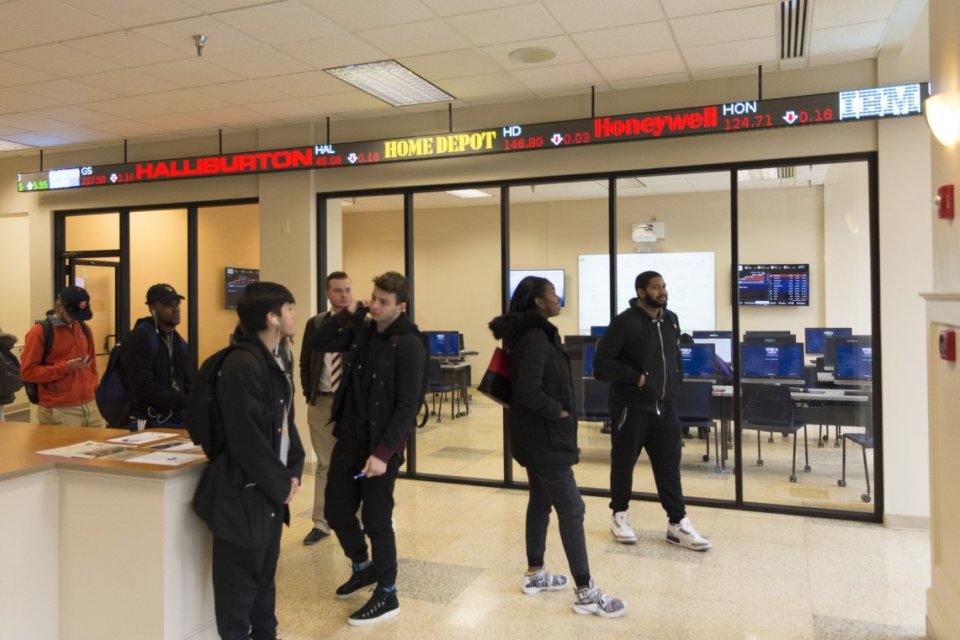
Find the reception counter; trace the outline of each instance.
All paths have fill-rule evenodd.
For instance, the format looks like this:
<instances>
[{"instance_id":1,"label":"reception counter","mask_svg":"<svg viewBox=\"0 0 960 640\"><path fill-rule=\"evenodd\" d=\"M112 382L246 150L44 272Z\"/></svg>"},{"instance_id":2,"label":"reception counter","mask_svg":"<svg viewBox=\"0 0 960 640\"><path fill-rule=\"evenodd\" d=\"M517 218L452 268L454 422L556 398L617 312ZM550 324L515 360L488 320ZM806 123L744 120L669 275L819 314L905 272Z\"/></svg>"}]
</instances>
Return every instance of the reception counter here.
<instances>
[{"instance_id":1,"label":"reception counter","mask_svg":"<svg viewBox=\"0 0 960 640\"><path fill-rule=\"evenodd\" d=\"M35 452L93 440L100 441L129 433L121 430L50 426L5 422L0 427L0 640L29 638L33 640L171 640L216 638L211 577L211 536L202 521L193 514L190 501L206 460L173 467L106 460L53 457Z\"/></svg>"}]
</instances>

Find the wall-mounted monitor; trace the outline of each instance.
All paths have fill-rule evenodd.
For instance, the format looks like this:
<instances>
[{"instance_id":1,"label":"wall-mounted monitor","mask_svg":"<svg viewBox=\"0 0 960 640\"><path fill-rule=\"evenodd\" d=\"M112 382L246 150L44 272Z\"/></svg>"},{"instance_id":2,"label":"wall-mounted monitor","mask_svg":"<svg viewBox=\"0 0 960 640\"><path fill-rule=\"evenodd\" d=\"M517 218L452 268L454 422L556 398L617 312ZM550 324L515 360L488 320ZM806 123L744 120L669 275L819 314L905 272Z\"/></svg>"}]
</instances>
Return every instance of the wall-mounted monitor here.
<instances>
[{"instance_id":1,"label":"wall-mounted monitor","mask_svg":"<svg viewBox=\"0 0 960 640\"><path fill-rule=\"evenodd\" d=\"M839 337L852 335L852 329L848 327L846 328L833 328L809 327L805 329L805 344L807 355L823 355L825 352L825 338L835 336Z\"/></svg>"},{"instance_id":2,"label":"wall-mounted monitor","mask_svg":"<svg viewBox=\"0 0 960 640\"><path fill-rule=\"evenodd\" d=\"M732 362L732 331L692 331L692 337L696 344L713 344L715 348L715 354L728 363Z\"/></svg>"},{"instance_id":3,"label":"wall-mounted monitor","mask_svg":"<svg viewBox=\"0 0 960 640\"><path fill-rule=\"evenodd\" d=\"M239 298L244 288L249 284L259 280L260 269L245 268L225 267L225 309L236 309Z\"/></svg>"},{"instance_id":4,"label":"wall-mounted monitor","mask_svg":"<svg viewBox=\"0 0 960 640\"><path fill-rule=\"evenodd\" d=\"M742 349L742 379L780 380L791 381L804 379L804 352L802 344L743 344Z\"/></svg>"},{"instance_id":5,"label":"wall-mounted monitor","mask_svg":"<svg viewBox=\"0 0 960 640\"><path fill-rule=\"evenodd\" d=\"M809 306L809 264L745 264L738 266L738 300L740 305L761 306Z\"/></svg>"},{"instance_id":6,"label":"wall-mounted monitor","mask_svg":"<svg viewBox=\"0 0 960 640\"><path fill-rule=\"evenodd\" d=\"M681 344L679 347L683 368L685 378L698 379L716 379L715 363L714 359L715 353L715 348L713 344Z\"/></svg>"},{"instance_id":7,"label":"wall-mounted monitor","mask_svg":"<svg viewBox=\"0 0 960 640\"><path fill-rule=\"evenodd\" d=\"M852 344L864 346L872 346L872 337L869 335L852 335L850 336L834 336L826 337L824 341L824 365L823 367L825 371L834 371L837 364L837 351L838 345L845 344Z\"/></svg>"},{"instance_id":8,"label":"wall-mounted monitor","mask_svg":"<svg viewBox=\"0 0 960 640\"><path fill-rule=\"evenodd\" d=\"M459 332L455 331L423 331L429 342L430 356L445 356L452 357L459 356L460 350L460 343Z\"/></svg>"},{"instance_id":9,"label":"wall-mounted monitor","mask_svg":"<svg viewBox=\"0 0 960 640\"><path fill-rule=\"evenodd\" d=\"M557 294L561 302L561 306L565 306L565 271L562 269L542 269L538 270L511 270L509 273L509 294L511 299L516 288L520 282L524 278L528 276L535 276L548 279L554 286Z\"/></svg>"},{"instance_id":10,"label":"wall-mounted monitor","mask_svg":"<svg viewBox=\"0 0 960 640\"><path fill-rule=\"evenodd\" d=\"M841 343L836 345L836 364L834 372L834 379L840 381L871 381L873 372L872 365L872 345Z\"/></svg>"}]
</instances>

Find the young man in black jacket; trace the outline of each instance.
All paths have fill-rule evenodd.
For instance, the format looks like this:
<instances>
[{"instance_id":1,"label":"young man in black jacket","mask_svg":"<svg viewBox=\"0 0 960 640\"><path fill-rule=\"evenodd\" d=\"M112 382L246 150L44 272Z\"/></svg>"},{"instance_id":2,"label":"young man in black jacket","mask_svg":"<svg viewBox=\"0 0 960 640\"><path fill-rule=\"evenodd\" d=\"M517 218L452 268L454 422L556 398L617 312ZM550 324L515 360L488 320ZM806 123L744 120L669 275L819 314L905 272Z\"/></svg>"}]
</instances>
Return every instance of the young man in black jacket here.
<instances>
[{"instance_id":1,"label":"young man in black jacket","mask_svg":"<svg viewBox=\"0 0 960 640\"><path fill-rule=\"evenodd\" d=\"M183 297L168 284L159 283L149 287L146 296L146 303L150 311L150 316L138 319L133 329L123 342L120 353L122 368L130 402L131 418L145 420L148 427L162 426L183 427L185 420L182 412L185 407L190 381L187 369L188 353L187 344L176 330L181 320L180 308Z\"/></svg>"},{"instance_id":2,"label":"young man in black jacket","mask_svg":"<svg viewBox=\"0 0 960 640\"><path fill-rule=\"evenodd\" d=\"M678 317L666 308L668 296L663 276L653 271L645 271L637 276L635 283L637 298L631 299L630 306L613 320L597 344L594 363L595 376L610 381L610 415L613 424L610 479L612 516L610 528L617 542L635 545L637 537L629 522L628 505L632 490L633 470L641 449L645 448L650 459L660 500L669 520L666 535L667 541L698 551L706 551L712 545L695 530L686 514L680 476L681 428L673 403L674 394L683 377L682 363L678 346L680 331Z\"/></svg>"},{"instance_id":3,"label":"young man in black jacket","mask_svg":"<svg viewBox=\"0 0 960 640\"><path fill-rule=\"evenodd\" d=\"M290 521L289 505L299 487L305 454L294 422L293 385L290 374L291 364L285 341L296 333L293 295L284 286L267 281L248 284L238 301L237 310L241 326L235 348L225 356L216 385L216 398L222 416L226 439L225 449L212 462L199 486L194 504L209 504L209 513L201 514L213 530L213 580L217 626L220 637L226 640L276 640L275 581L282 525Z\"/></svg>"},{"instance_id":4,"label":"young man in black jacket","mask_svg":"<svg viewBox=\"0 0 960 640\"><path fill-rule=\"evenodd\" d=\"M396 543L392 524L393 492L406 441L422 401L422 386L427 354L417 328L404 313L409 299L408 279L396 272L388 272L375 279L369 307L365 301L354 301L345 309L324 321L312 336L312 349L325 352L343 352L343 376L333 404L334 434L337 440L333 450L327 484L325 514L353 568L351 578L336 590L336 597L343 599L358 593L366 586L376 584L376 589L367 603L348 617L350 625L373 624L393 617L400 611L395 586L397 574ZM370 538L373 558L371 562L364 533ZM364 529L355 515L359 506Z\"/></svg>"}]
</instances>

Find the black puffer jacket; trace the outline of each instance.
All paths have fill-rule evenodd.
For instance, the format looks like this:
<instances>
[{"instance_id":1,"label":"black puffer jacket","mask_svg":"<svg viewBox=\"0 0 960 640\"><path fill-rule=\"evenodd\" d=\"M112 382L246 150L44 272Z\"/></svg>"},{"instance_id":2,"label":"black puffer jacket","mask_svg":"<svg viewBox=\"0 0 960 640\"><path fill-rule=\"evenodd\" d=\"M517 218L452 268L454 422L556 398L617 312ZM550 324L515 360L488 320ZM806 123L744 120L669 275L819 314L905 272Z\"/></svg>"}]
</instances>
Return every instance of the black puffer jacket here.
<instances>
[{"instance_id":1,"label":"black puffer jacket","mask_svg":"<svg viewBox=\"0 0 960 640\"><path fill-rule=\"evenodd\" d=\"M172 331L169 344L160 334L152 317L148 316L138 319L133 329L123 342L121 350L122 367L131 403L131 416L138 418L152 419L173 424L184 424L183 411L192 378L188 371L188 345L176 330Z\"/></svg>"},{"instance_id":2,"label":"black puffer jacket","mask_svg":"<svg viewBox=\"0 0 960 640\"><path fill-rule=\"evenodd\" d=\"M680 333L679 322L676 315L665 308L660 316L654 319L632 298L628 309L618 315L597 343L594 364L594 377L611 382L611 398L621 406L659 413L662 403L671 401L683 377L682 363L678 346ZM647 374L643 389L638 386L641 374Z\"/></svg>"},{"instance_id":3,"label":"black puffer jacket","mask_svg":"<svg viewBox=\"0 0 960 640\"><path fill-rule=\"evenodd\" d=\"M562 348L557 328L537 311L509 313L492 320L489 325L495 337L502 340L509 353L512 400L508 415L508 424L512 454L518 463L526 467L570 466L578 462L576 411L569 358ZM558 416L565 409L570 415L564 418Z\"/></svg>"}]
</instances>

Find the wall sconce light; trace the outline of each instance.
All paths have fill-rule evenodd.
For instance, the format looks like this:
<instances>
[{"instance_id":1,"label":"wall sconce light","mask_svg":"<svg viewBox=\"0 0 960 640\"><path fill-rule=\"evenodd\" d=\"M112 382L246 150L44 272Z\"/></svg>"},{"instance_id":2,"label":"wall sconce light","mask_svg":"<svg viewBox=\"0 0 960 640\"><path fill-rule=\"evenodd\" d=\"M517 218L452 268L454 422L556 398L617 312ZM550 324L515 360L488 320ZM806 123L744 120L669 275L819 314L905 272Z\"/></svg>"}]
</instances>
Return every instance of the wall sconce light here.
<instances>
[{"instance_id":1,"label":"wall sconce light","mask_svg":"<svg viewBox=\"0 0 960 640\"><path fill-rule=\"evenodd\" d=\"M960 139L960 90L932 95L926 100L924 107L925 115L930 130L940 143L947 147L954 146Z\"/></svg>"}]
</instances>

